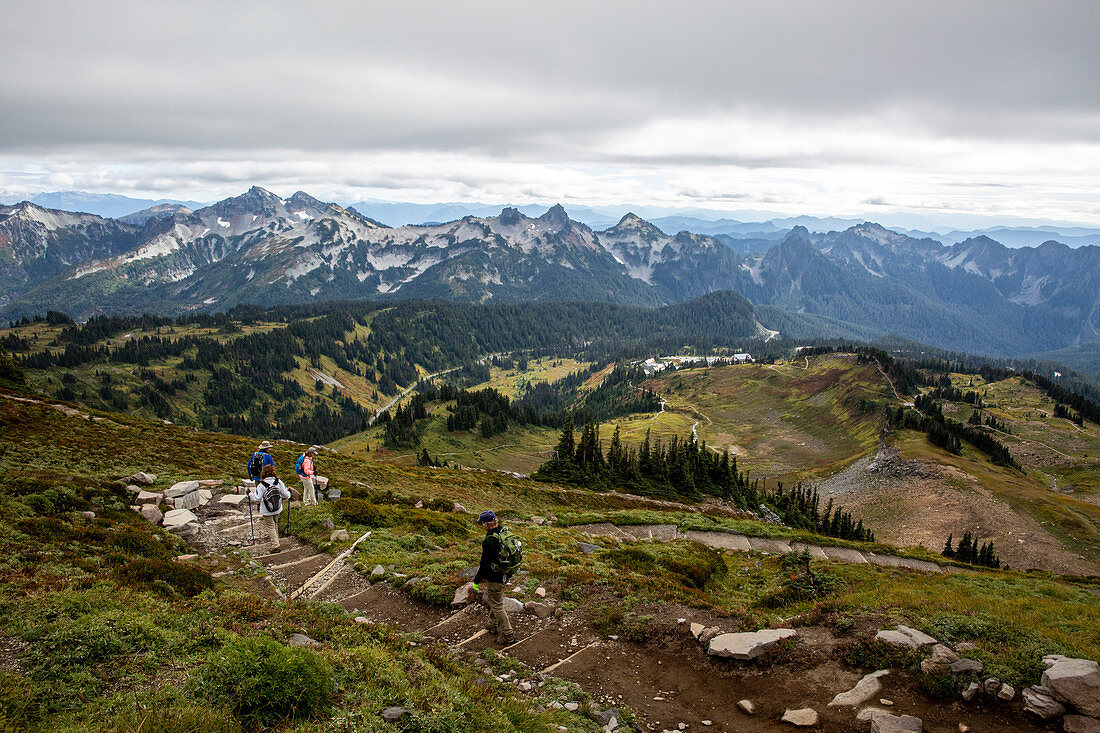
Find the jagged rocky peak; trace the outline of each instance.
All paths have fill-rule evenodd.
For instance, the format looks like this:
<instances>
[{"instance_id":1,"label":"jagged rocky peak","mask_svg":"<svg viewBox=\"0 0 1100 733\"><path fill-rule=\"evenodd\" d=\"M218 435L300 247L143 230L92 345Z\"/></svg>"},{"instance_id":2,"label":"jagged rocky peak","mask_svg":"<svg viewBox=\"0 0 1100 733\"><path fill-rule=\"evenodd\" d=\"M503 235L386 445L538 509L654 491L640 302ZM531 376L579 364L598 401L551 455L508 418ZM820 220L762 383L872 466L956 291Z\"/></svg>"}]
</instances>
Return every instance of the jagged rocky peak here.
<instances>
[{"instance_id":1,"label":"jagged rocky peak","mask_svg":"<svg viewBox=\"0 0 1100 733\"><path fill-rule=\"evenodd\" d=\"M797 225L790 230L785 239L790 241L803 240L809 241L810 237L810 233L806 227L802 225Z\"/></svg>"},{"instance_id":2,"label":"jagged rocky peak","mask_svg":"<svg viewBox=\"0 0 1100 733\"><path fill-rule=\"evenodd\" d=\"M544 214L539 219L557 228L563 228L570 224L570 219L563 206L559 204L555 204Z\"/></svg>"},{"instance_id":3,"label":"jagged rocky peak","mask_svg":"<svg viewBox=\"0 0 1100 733\"><path fill-rule=\"evenodd\" d=\"M513 207L505 207L502 210L498 220L500 224L507 226L512 226L526 219L527 217L517 209Z\"/></svg>"},{"instance_id":4,"label":"jagged rocky peak","mask_svg":"<svg viewBox=\"0 0 1100 733\"><path fill-rule=\"evenodd\" d=\"M629 212L622 217L618 223L611 231L619 232L636 231L643 233L649 233L663 236L663 232L653 224L639 217L631 212Z\"/></svg>"}]
</instances>

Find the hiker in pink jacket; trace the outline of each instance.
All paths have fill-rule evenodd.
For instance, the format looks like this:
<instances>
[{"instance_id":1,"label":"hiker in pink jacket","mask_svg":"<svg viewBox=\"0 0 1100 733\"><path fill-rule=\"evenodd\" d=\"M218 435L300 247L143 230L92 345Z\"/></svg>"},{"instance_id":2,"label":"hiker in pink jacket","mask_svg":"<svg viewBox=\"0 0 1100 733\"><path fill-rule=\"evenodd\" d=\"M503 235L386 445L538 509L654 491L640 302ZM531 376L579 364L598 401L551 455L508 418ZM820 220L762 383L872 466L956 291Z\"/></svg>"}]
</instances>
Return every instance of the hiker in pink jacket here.
<instances>
[{"instance_id":1,"label":"hiker in pink jacket","mask_svg":"<svg viewBox=\"0 0 1100 733\"><path fill-rule=\"evenodd\" d=\"M317 500L315 490L314 481L315 477L314 458L318 452L316 447L310 447L305 454L300 457L296 467L296 471L301 480L303 489L302 498L303 504L310 505L317 505Z\"/></svg>"}]
</instances>

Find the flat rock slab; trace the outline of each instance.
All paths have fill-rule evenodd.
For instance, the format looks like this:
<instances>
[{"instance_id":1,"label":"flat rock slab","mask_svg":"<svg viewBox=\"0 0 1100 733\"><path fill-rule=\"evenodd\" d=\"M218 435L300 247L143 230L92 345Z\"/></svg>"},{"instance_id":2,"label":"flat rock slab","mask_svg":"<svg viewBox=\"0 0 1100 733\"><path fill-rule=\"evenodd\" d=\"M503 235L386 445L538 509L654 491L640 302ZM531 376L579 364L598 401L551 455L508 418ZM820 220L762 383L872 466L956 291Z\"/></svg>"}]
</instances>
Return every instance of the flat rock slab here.
<instances>
[{"instance_id":1,"label":"flat rock slab","mask_svg":"<svg viewBox=\"0 0 1100 733\"><path fill-rule=\"evenodd\" d=\"M155 504L144 504L140 506L139 512L142 516L153 525L159 525L165 517Z\"/></svg>"},{"instance_id":2,"label":"flat rock slab","mask_svg":"<svg viewBox=\"0 0 1100 733\"><path fill-rule=\"evenodd\" d=\"M147 504L157 505L164 499L163 494L156 492L151 492L144 490L139 490L133 502L140 505Z\"/></svg>"},{"instance_id":3,"label":"flat rock slab","mask_svg":"<svg viewBox=\"0 0 1100 733\"><path fill-rule=\"evenodd\" d=\"M896 630L880 630L875 637L875 641L881 641L898 646L903 646L912 649L916 649L937 643L936 639L924 633L906 626L899 625Z\"/></svg>"},{"instance_id":4,"label":"flat rock slab","mask_svg":"<svg viewBox=\"0 0 1100 733\"><path fill-rule=\"evenodd\" d=\"M822 549L828 559L840 561L855 564L864 564L868 563L867 558L859 551L847 548L823 546Z\"/></svg>"},{"instance_id":5,"label":"flat rock slab","mask_svg":"<svg viewBox=\"0 0 1100 733\"><path fill-rule=\"evenodd\" d=\"M144 472L139 472L127 478L126 480L131 483L141 485L151 485L157 481L157 475Z\"/></svg>"},{"instance_id":6,"label":"flat rock slab","mask_svg":"<svg viewBox=\"0 0 1100 733\"><path fill-rule=\"evenodd\" d=\"M179 527L188 524L198 522L198 517L190 511L186 509L173 509L164 514L163 519L163 524L165 528Z\"/></svg>"},{"instance_id":7,"label":"flat rock slab","mask_svg":"<svg viewBox=\"0 0 1100 733\"><path fill-rule=\"evenodd\" d=\"M712 531L687 530L684 536L688 539L716 549L726 549L743 552L749 552L752 548L747 537L743 535Z\"/></svg>"},{"instance_id":8,"label":"flat rock slab","mask_svg":"<svg viewBox=\"0 0 1100 733\"><path fill-rule=\"evenodd\" d=\"M816 725L818 721L818 713L812 708L804 708L800 709L786 709L780 722L785 722L798 727L810 727Z\"/></svg>"},{"instance_id":9,"label":"flat rock slab","mask_svg":"<svg viewBox=\"0 0 1100 733\"><path fill-rule=\"evenodd\" d=\"M820 560L825 560L829 558L821 547L814 545L808 545L804 543L796 542L792 542L791 545L792 551L801 552L805 551L809 553L812 558Z\"/></svg>"},{"instance_id":10,"label":"flat rock slab","mask_svg":"<svg viewBox=\"0 0 1100 733\"><path fill-rule=\"evenodd\" d=\"M871 722L871 733L920 733L923 729L923 720L907 715L896 716L885 712L880 712L873 715Z\"/></svg>"},{"instance_id":11,"label":"flat rock slab","mask_svg":"<svg viewBox=\"0 0 1100 733\"><path fill-rule=\"evenodd\" d=\"M1073 658L1060 657L1054 659L1053 664L1042 674L1042 686L1047 689L1054 698L1073 707L1081 714L1093 718L1100 718L1100 665L1095 661Z\"/></svg>"},{"instance_id":12,"label":"flat rock slab","mask_svg":"<svg viewBox=\"0 0 1100 733\"><path fill-rule=\"evenodd\" d=\"M176 498L197 491L200 487L200 481L183 481L175 484L165 491L165 498Z\"/></svg>"},{"instance_id":13,"label":"flat rock slab","mask_svg":"<svg viewBox=\"0 0 1100 733\"><path fill-rule=\"evenodd\" d=\"M750 660L759 656L785 639L797 636L797 632L793 629L765 629L754 632L718 634L709 641L708 650L708 655L744 660Z\"/></svg>"},{"instance_id":14,"label":"flat rock slab","mask_svg":"<svg viewBox=\"0 0 1100 733\"><path fill-rule=\"evenodd\" d=\"M778 554L785 554L791 551L791 545L783 540L764 538L750 537L748 539L753 550Z\"/></svg>"},{"instance_id":15,"label":"flat rock slab","mask_svg":"<svg viewBox=\"0 0 1100 733\"><path fill-rule=\"evenodd\" d=\"M857 707L862 705L878 695L882 688L882 684L878 679L889 674L890 669L875 671L865 676L850 690L837 694L828 705L832 707L848 706Z\"/></svg>"},{"instance_id":16,"label":"flat rock slab","mask_svg":"<svg viewBox=\"0 0 1100 733\"><path fill-rule=\"evenodd\" d=\"M228 494L220 497L219 503L234 506L239 506L247 500L247 495L243 494Z\"/></svg>"},{"instance_id":17,"label":"flat rock slab","mask_svg":"<svg viewBox=\"0 0 1100 733\"><path fill-rule=\"evenodd\" d=\"M1063 715L1067 712L1065 706L1059 702L1044 688L1037 686L1022 689L1023 709L1027 712L1031 713L1046 721Z\"/></svg>"}]
</instances>

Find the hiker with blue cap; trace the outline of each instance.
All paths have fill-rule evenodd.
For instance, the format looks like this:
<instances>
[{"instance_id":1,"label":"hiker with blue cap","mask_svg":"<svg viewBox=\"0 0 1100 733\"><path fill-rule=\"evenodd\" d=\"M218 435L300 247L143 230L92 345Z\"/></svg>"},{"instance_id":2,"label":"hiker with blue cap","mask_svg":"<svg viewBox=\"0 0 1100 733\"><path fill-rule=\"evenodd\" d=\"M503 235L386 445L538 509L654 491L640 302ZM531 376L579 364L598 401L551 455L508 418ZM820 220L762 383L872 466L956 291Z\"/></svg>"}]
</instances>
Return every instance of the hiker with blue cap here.
<instances>
[{"instance_id":1,"label":"hiker with blue cap","mask_svg":"<svg viewBox=\"0 0 1100 733\"><path fill-rule=\"evenodd\" d=\"M489 631L495 633L497 644L510 644L514 642L515 636L503 604L505 585L518 568L522 560L522 546L520 540L509 530L501 526L495 513L491 509L481 513L477 522L486 528L486 536L482 544L482 554L479 568L472 585L475 591L479 591L481 581L485 583L485 598L490 612Z\"/></svg>"}]
</instances>

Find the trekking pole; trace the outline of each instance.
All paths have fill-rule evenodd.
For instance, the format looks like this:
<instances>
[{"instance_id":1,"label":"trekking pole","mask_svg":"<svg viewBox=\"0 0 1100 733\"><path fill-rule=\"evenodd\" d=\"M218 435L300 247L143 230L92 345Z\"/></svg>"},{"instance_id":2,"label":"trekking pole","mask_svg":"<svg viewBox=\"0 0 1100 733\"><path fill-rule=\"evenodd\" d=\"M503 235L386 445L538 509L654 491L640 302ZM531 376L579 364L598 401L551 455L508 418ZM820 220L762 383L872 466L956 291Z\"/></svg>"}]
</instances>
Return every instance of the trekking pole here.
<instances>
[{"instance_id":1,"label":"trekking pole","mask_svg":"<svg viewBox=\"0 0 1100 733\"><path fill-rule=\"evenodd\" d=\"M253 510L251 497L246 490L246 500L248 504L249 508L250 522L250 527L252 540L252 544L255 544L254 522L253 515Z\"/></svg>"}]
</instances>

